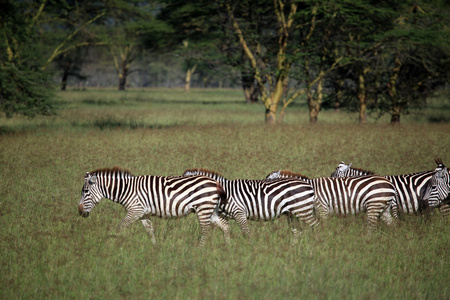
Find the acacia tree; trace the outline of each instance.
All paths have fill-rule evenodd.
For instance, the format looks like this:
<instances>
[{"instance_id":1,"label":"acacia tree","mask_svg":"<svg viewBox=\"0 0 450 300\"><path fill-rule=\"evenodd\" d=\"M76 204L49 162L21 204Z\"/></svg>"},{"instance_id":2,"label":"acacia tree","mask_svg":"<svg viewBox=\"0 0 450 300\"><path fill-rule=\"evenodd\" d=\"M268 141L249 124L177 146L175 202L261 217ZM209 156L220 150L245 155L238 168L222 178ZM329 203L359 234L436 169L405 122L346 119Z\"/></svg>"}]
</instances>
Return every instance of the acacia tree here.
<instances>
[{"instance_id":1,"label":"acacia tree","mask_svg":"<svg viewBox=\"0 0 450 300\"><path fill-rule=\"evenodd\" d=\"M410 108L420 108L425 105L427 97L438 87L448 80L448 28L446 33L443 26L446 22L448 7L438 6L424 10L417 5L410 5L402 2L388 3L364 1L354 1L346 7L352 11L358 11L357 15L347 14L346 22L342 22L343 32L347 32L350 38L343 39L345 54L350 63L333 73L333 80L341 83L340 88L345 100L343 104L353 110L359 111L360 123L365 123L367 119L367 111L376 111L378 117L385 113L391 113L391 123L399 123L400 115L408 112Z\"/></svg>"},{"instance_id":2,"label":"acacia tree","mask_svg":"<svg viewBox=\"0 0 450 300\"><path fill-rule=\"evenodd\" d=\"M332 61L322 59L322 63L312 68L309 63L318 61L313 58L321 55L307 43L313 39L319 40L322 35L321 31L316 30L316 24L320 6L314 1L287 1L279 0L271 2L261 0L256 3L252 1L217 1L226 13L232 30L250 63L255 79L258 83L262 101L266 109L265 117L266 123L273 124L281 121L286 107L300 95L311 90L316 85L319 91L323 85L324 78L327 73L338 65L343 57L328 55L328 59L332 58ZM292 89L292 77L294 73L298 74L303 73L309 75L301 77L294 76L297 82L306 82L306 87L297 84ZM310 110L318 113L320 107L314 106L310 101ZM317 114L310 119L314 123L317 119ZM248 5L252 8L252 14L248 14ZM302 63L304 67L301 72L297 70ZM280 113L277 108L281 105L283 106ZM328 51L325 46L321 50Z\"/></svg>"},{"instance_id":3,"label":"acacia tree","mask_svg":"<svg viewBox=\"0 0 450 300\"><path fill-rule=\"evenodd\" d=\"M102 23L96 25L92 32L108 50L113 62L118 79L118 90L125 90L128 76L135 70L132 67L134 61L142 54L144 49L153 47L154 44L158 44L163 38L164 33L170 32L164 22L157 20L155 16L158 4L153 1L135 0L131 1L115 0L105 2L105 16Z\"/></svg>"},{"instance_id":4,"label":"acacia tree","mask_svg":"<svg viewBox=\"0 0 450 300\"><path fill-rule=\"evenodd\" d=\"M289 73L292 62L287 55L289 36L294 28L294 17L297 11L297 4L294 2L287 3L287 1L274 1L273 5L269 10L263 11L261 15L266 15L268 19L268 24L272 22L276 27L262 29L261 32L272 29L276 32L276 36L274 36L265 42L263 42L267 37L266 35L252 36L252 30L251 26L245 26L245 15L239 14L239 10L243 5L250 5L245 1L235 2L229 1L225 1L219 4L226 10L228 18L242 48L249 61L252 68L261 93L261 99L266 109L265 116L266 123L273 124L276 122L277 112L278 107L282 98L285 87L289 79ZM265 3L251 3L255 9L270 7ZM275 56L270 57L271 53Z\"/></svg>"},{"instance_id":5,"label":"acacia tree","mask_svg":"<svg viewBox=\"0 0 450 300\"><path fill-rule=\"evenodd\" d=\"M38 46L39 42L36 24L41 15L42 10L36 10L30 9L28 3L13 1L2 1L0 4L0 36L0 110L6 114L6 117L11 117L15 114L21 114L32 117L38 114L45 115L53 114L52 96L50 79L47 73L42 70L43 60Z\"/></svg>"},{"instance_id":6,"label":"acacia tree","mask_svg":"<svg viewBox=\"0 0 450 300\"><path fill-rule=\"evenodd\" d=\"M187 93L189 91L193 74L203 66L208 65L215 67L223 62L223 55L220 49L220 27L217 23L217 17L213 7L201 1L165 0L163 7L158 15L158 19L163 20L171 26L172 34L164 39L164 44L166 49L173 49L171 51L176 58L182 60L185 74L185 83L184 88ZM203 68L203 72L207 72L207 68Z\"/></svg>"},{"instance_id":7,"label":"acacia tree","mask_svg":"<svg viewBox=\"0 0 450 300\"><path fill-rule=\"evenodd\" d=\"M379 53L384 44L382 34L387 31L393 29L393 22L398 8L395 3L388 3L388 5L382 1L373 2L362 0L349 3L343 1L340 6L342 13L340 18L343 22L339 29L343 37L341 46L345 49L345 55L349 64L346 66L347 72L339 74L346 74L347 78L352 80L356 89L353 96L356 100L359 113L359 122L363 124L367 122L367 106L374 104L376 97L376 92L380 77L380 63L381 57Z\"/></svg>"},{"instance_id":8,"label":"acacia tree","mask_svg":"<svg viewBox=\"0 0 450 300\"><path fill-rule=\"evenodd\" d=\"M424 106L427 98L438 88L443 86L450 78L450 31L448 27L450 9L450 5L444 2L438 1L431 5L424 2L419 2L412 5L405 6L395 21L395 27L391 30L384 33L385 57L385 73L387 78L385 97L387 104L382 107L382 112L387 111L391 114L391 123L399 123L401 114L407 113L409 108L420 108Z\"/></svg>"}]
</instances>

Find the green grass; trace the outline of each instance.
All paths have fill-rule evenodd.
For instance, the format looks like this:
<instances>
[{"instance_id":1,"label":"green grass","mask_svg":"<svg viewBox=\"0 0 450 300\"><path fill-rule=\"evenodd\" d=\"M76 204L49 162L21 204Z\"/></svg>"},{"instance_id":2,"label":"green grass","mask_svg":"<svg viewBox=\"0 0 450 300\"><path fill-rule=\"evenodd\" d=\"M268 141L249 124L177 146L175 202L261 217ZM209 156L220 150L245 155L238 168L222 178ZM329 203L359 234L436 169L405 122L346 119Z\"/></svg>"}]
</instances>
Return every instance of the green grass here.
<instances>
[{"instance_id":1,"label":"green grass","mask_svg":"<svg viewBox=\"0 0 450 300\"><path fill-rule=\"evenodd\" d=\"M114 230L125 214L121 206L104 199L85 220L78 215L77 206L85 172L102 167L120 166L131 170L134 174L179 175L187 168L202 167L218 171L228 178L263 178L272 170L289 169L312 177L329 176L340 160L384 174L398 174L435 169L434 158L440 157L450 165L450 126L448 122L425 123L427 116L416 120L404 118L400 126L390 126L385 119L362 126L357 125L357 114L321 111L319 124L309 125L306 107L299 105L288 109L284 125L273 127L263 125L264 111L261 105L244 105L240 90L195 90L187 95L180 90L130 90L124 93L106 90L61 93L59 114L53 117L0 119L0 298L72 298L269 299L449 299L450 295L449 224L436 212L420 216L402 216L399 228L388 228L383 225L372 236L367 236L365 216L331 219L315 231L305 230L299 245L293 245L285 217L269 223L250 222L254 244L248 243L235 223L231 222L232 239L230 247L225 245L220 230L214 229L204 250L198 248L200 229L195 216L174 220L153 219L158 245L151 244L141 224L137 222L118 236ZM431 116L436 109L431 107L423 113ZM445 116L445 107L439 112Z\"/></svg>"}]
</instances>

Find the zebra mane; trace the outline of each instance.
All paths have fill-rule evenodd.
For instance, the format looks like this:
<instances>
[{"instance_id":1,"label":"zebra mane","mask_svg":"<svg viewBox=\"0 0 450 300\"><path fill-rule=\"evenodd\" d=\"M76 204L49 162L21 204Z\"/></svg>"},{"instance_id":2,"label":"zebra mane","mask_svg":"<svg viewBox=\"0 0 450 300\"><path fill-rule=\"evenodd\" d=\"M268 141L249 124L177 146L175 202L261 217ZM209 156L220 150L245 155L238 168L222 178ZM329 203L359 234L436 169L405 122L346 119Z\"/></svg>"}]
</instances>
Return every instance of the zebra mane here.
<instances>
[{"instance_id":1,"label":"zebra mane","mask_svg":"<svg viewBox=\"0 0 450 300\"><path fill-rule=\"evenodd\" d=\"M351 167L351 169L356 171L364 173L368 175L375 175L375 173L371 171L364 169Z\"/></svg>"},{"instance_id":2,"label":"zebra mane","mask_svg":"<svg viewBox=\"0 0 450 300\"><path fill-rule=\"evenodd\" d=\"M214 171L208 169L200 168L196 168L192 169L188 169L183 172L182 176L202 175L212 178L216 180L220 179L224 179L226 178L222 175Z\"/></svg>"},{"instance_id":3,"label":"zebra mane","mask_svg":"<svg viewBox=\"0 0 450 300\"><path fill-rule=\"evenodd\" d=\"M300 173L295 173L289 170L281 170L279 171L275 171L270 173L266 178L267 179L286 178L308 179L309 179L308 177ZM273 175L277 174L278 176L276 177Z\"/></svg>"},{"instance_id":4,"label":"zebra mane","mask_svg":"<svg viewBox=\"0 0 450 300\"><path fill-rule=\"evenodd\" d=\"M435 162L438 166L441 165L445 167L445 166L441 158L435 158Z\"/></svg>"},{"instance_id":5,"label":"zebra mane","mask_svg":"<svg viewBox=\"0 0 450 300\"><path fill-rule=\"evenodd\" d=\"M119 167L116 166L112 168L103 168L97 169L89 173L94 174L95 174L99 176L121 177L126 176L135 176L127 169L126 169Z\"/></svg>"}]
</instances>

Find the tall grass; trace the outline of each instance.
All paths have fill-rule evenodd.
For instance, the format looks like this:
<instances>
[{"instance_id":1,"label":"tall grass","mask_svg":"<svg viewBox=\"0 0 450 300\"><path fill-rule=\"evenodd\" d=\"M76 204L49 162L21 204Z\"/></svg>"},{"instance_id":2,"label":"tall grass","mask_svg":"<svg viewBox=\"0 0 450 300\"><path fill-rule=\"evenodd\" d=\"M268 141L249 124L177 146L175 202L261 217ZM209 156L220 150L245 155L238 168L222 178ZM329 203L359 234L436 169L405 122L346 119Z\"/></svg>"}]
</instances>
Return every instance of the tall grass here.
<instances>
[{"instance_id":1,"label":"tall grass","mask_svg":"<svg viewBox=\"0 0 450 300\"><path fill-rule=\"evenodd\" d=\"M250 222L254 243L248 243L235 223L231 222L232 239L230 247L225 245L220 230L214 229L205 249L198 249L200 228L194 215L176 220L154 219L158 244L153 246L139 221L117 236L116 227L125 214L121 206L104 199L85 220L78 216L77 209L84 173L100 167L123 166L136 174L179 175L187 168L202 167L218 171L228 178L263 178L272 170L289 169L311 177L328 176L341 160L384 174L398 174L435 169L434 158L440 157L450 165L449 123L416 124L411 121L394 127L379 122L358 126L351 113L321 112L320 124L308 125L306 108L291 107L286 123L275 127L264 127L262 106L241 104L240 91L195 91L187 96L181 91L170 90L117 92L99 90L61 94L61 110L57 116L49 118L0 120L0 241L0 298L159 298L276 299L280 298L337 299L347 298L448 299L450 295L449 225L437 212L416 216L402 216L399 228L379 227L375 234L367 237L365 216L332 218L315 231L306 228L299 244L293 245L285 217L268 223Z\"/></svg>"}]
</instances>

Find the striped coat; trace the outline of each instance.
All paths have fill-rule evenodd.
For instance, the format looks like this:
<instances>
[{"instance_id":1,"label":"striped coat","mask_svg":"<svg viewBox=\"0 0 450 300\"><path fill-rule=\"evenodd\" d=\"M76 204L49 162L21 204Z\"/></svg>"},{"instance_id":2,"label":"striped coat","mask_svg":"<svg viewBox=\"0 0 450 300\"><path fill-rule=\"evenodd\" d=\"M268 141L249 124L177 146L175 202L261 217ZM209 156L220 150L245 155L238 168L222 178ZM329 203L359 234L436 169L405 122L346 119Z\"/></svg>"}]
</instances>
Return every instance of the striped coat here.
<instances>
[{"instance_id":1,"label":"striped coat","mask_svg":"<svg viewBox=\"0 0 450 300\"><path fill-rule=\"evenodd\" d=\"M427 186L429 181L435 173L437 171L445 167L441 159L436 159L437 168L435 170L425 171L410 174L398 175L390 175L382 176L392 182L396 189L398 194L397 208L400 213L407 214L412 214L417 213L429 207L428 203L422 201ZM364 176L365 175L374 174L373 172L357 168L352 168L351 164L347 165L342 161L331 175L331 177ZM439 206L439 209L444 216L450 214L450 206L445 203Z\"/></svg>"},{"instance_id":2,"label":"striped coat","mask_svg":"<svg viewBox=\"0 0 450 300\"><path fill-rule=\"evenodd\" d=\"M394 224L391 215L391 209L395 205L396 197L396 193L395 189L391 183L383 177L377 176L350 177L344 178L331 178L327 177L310 179L300 174L293 173L289 171L274 171L267 176L266 179L287 178L299 178L309 183L313 188L315 196L315 204L322 218L327 218L329 214L348 215L354 215L366 211L369 230L373 230L377 227L378 219L380 218L388 225Z\"/></svg>"},{"instance_id":3,"label":"striped coat","mask_svg":"<svg viewBox=\"0 0 450 300\"><path fill-rule=\"evenodd\" d=\"M219 204L224 204L226 200L225 194L220 184L208 177L204 176L177 177L145 176L134 176L128 171L116 167L112 169L101 169L86 173L84 178L85 182L81 194L81 199L78 206L79 214L86 218L103 197L109 199L122 205L127 212L118 228L125 228L135 221L140 220L151 237L153 242L156 242L153 225L148 217L157 216L163 218L183 217L191 212L196 213L201 227L202 235L199 245L205 245L213 217L217 212ZM228 240L228 228L222 227L226 240Z\"/></svg>"},{"instance_id":4,"label":"striped coat","mask_svg":"<svg viewBox=\"0 0 450 300\"><path fill-rule=\"evenodd\" d=\"M285 179L272 181L262 180L247 180L243 179L229 180L215 172L203 169L192 169L184 171L183 175L195 175L199 174L208 176L219 182L223 187L227 196L227 200L225 204L220 205L221 218L216 220L217 224L223 222L228 224L226 219L229 217L235 219L242 230L250 239L250 231L247 220L257 220L268 221L279 217L284 214L288 215L288 220L295 239L301 232L299 227L294 225L298 219L312 227L316 227L319 223L314 212L314 193L310 185L298 179Z\"/></svg>"}]
</instances>

